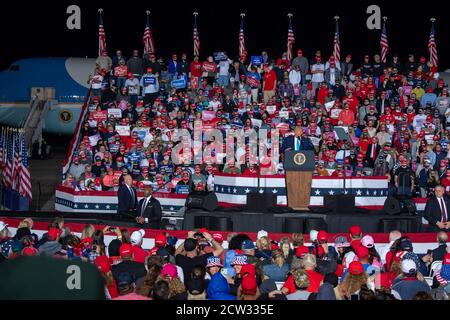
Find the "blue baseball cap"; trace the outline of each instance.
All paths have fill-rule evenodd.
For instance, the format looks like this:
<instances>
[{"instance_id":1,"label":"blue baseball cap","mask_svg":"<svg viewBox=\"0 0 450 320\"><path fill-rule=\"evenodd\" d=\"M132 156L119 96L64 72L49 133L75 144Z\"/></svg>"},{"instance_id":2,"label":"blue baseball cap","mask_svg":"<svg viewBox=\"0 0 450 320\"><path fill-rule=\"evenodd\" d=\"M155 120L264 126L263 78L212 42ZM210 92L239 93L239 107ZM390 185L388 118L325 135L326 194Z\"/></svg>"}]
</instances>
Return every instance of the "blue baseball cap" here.
<instances>
[{"instance_id":1,"label":"blue baseball cap","mask_svg":"<svg viewBox=\"0 0 450 320\"><path fill-rule=\"evenodd\" d=\"M252 240L247 240L243 241L243 242L241 246L242 250L246 250L255 249L255 246Z\"/></svg>"}]
</instances>

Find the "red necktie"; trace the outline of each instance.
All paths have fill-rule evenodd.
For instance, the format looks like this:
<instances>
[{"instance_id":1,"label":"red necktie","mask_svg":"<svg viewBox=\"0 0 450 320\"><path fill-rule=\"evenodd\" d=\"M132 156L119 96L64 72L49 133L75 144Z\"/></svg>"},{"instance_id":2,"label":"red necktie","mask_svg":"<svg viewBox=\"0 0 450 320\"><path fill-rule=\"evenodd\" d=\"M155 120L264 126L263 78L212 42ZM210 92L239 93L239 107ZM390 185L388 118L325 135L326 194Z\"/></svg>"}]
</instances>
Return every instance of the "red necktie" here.
<instances>
[{"instance_id":1,"label":"red necktie","mask_svg":"<svg viewBox=\"0 0 450 320\"><path fill-rule=\"evenodd\" d=\"M442 198L440 200L441 204L442 220L443 223L447 222L447 213L445 204Z\"/></svg>"}]
</instances>

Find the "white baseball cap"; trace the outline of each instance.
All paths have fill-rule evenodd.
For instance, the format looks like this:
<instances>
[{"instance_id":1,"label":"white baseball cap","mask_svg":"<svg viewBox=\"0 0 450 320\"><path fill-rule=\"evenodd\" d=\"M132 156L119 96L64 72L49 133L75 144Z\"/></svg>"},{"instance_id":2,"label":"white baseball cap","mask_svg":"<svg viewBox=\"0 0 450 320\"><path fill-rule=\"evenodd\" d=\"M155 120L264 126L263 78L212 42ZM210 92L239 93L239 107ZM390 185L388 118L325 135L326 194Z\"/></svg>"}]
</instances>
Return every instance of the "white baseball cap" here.
<instances>
[{"instance_id":1,"label":"white baseball cap","mask_svg":"<svg viewBox=\"0 0 450 320\"><path fill-rule=\"evenodd\" d=\"M135 231L133 232L130 238L132 244L139 244L142 240L145 234L145 231L143 229L139 229L141 230Z\"/></svg>"},{"instance_id":2,"label":"white baseball cap","mask_svg":"<svg viewBox=\"0 0 450 320\"><path fill-rule=\"evenodd\" d=\"M403 273L408 274L414 273L417 271L417 267L416 264L413 260L409 259L405 259L401 261L401 269Z\"/></svg>"},{"instance_id":3,"label":"white baseball cap","mask_svg":"<svg viewBox=\"0 0 450 320\"><path fill-rule=\"evenodd\" d=\"M268 232L264 230L260 230L257 235L257 238L258 240L265 236L267 237L268 236Z\"/></svg>"},{"instance_id":4,"label":"white baseball cap","mask_svg":"<svg viewBox=\"0 0 450 320\"><path fill-rule=\"evenodd\" d=\"M8 225L9 224L4 223L6 222L0 221L0 232L4 230Z\"/></svg>"},{"instance_id":5,"label":"white baseball cap","mask_svg":"<svg viewBox=\"0 0 450 320\"><path fill-rule=\"evenodd\" d=\"M313 242L317 240L318 231L316 230L311 230L309 234L311 242Z\"/></svg>"}]
</instances>

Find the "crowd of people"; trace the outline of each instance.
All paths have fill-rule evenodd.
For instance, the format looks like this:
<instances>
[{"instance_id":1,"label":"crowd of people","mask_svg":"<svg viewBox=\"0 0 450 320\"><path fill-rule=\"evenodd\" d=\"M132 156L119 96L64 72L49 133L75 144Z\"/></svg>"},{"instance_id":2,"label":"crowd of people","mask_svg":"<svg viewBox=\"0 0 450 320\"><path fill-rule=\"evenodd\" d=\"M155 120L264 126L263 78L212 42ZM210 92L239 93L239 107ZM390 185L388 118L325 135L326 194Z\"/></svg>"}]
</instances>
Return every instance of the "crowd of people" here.
<instances>
[{"instance_id":1,"label":"crowd of people","mask_svg":"<svg viewBox=\"0 0 450 320\"><path fill-rule=\"evenodd\" d=\"M256 243L245 234L231 233L214 233L204 229L187 232L187 238L180 240L166 233L158 233L154 238L154 247L143 249L145 231L141 229L131 232L127 228L97 227L86 225L80 234L75 234L61 217L57 217L48 225L48 231L40 236L33 232L34 222L31 218L23 219L13 234L5 222L0 221L0 274L9 276L1 281L0 296L17 299L25 295L29 298L43 299L53 292L43 290L34 283L52 276L52 266L58 261L78 262L98 268L95 276L81 288L87 291L91 288L103 288L97 299L129 300L374 300L450 300L450 251L447 245L448 237L446 232L441 231L436 234L436 245L429 248L427 254L417 254L411 239L394 230L389 235L389 244L375 244L374 238L356 225L350 227L348 233L332 236L323 230L310 230L308 244L304 235L298 232L274 242L270 234L263 230L258 231ZM43 262L39 270L32 265ZM56 289L59 277L52 280ZM68 279L64 278L61 283L65 286ZM16 281L21 281L19 290ZM106 244L106 235L110 241Z\"/></svg>"},{"instance_id":2,"label":"crowd of people","mask_svg":"<svg viewBox=\"0 0 450 320\"><path fill-rule=\"evenodd\" d=\"M314 174L320 176L385 176L389 180L390 192L405 196L426 197L433 194L435 185L443 185L448 192L450 185L449 153L450 147L450 113L448 88L437 72L437 68L423 56L418 59L411 53L405 62L396 54L386 63L381 62L378 53L373 56L365 55L362 62L355 61L349 53L343 61L336 61L334 56L325 57L319 49L309 60L299 48L293 61L288 61L286 52L279 58L272 59L266 51L257 60L244 55L231 59L226 54L217 62L210 56L202 63L197 56L190 62L185 54L173 54L168 62L152 53L140 56L136 49L128 60L119 49L112 58L105 54L97 58L97 70L89 79L92 89L87 118L82 122L81 137L74 154L73 161L62 184L76 190L118 190L123 174L131 174L135 187L141 190L149 185L159 192L188 192L194 188L200 190L213 190L215 172L224 172L233 174L284 173L282 162L272 157L274 141L267 140L268 154L259 167L253 160L259 156L247 148L232 161L228 159L221 164L215 162L222 150L215 150L210 158L199 158L197 162L184 160L179 164L173 164L172 151L179 142L173 141L174 129L186 129L193 134L195 120L202 120L203 127L222 130L224 138L231 129L279 129L281 150L286 150L286 138L296 133L308 142L305 146L315 151L316 168ZM211 140L202 142L203 149L215 142ZM179 182L188 188L177 188Z\"/></svg>"}]
</instances>

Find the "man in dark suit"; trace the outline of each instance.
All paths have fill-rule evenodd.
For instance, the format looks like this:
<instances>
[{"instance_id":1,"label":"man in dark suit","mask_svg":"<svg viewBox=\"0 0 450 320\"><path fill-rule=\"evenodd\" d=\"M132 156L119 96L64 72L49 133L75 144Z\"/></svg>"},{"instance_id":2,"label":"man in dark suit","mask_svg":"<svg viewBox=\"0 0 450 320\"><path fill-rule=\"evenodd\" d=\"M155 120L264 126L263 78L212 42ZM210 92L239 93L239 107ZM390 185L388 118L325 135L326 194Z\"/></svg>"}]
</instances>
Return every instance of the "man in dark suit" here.
<instances>
[{"instance_id":1,"label":"man in dark suit","mask_svg":"<svg viewBox=\"0 0 450 320\"><path fill-rule=\"evenodd\" d=\"M301 151L310 151L314 150L314 147L311 141L308 137L304 136L304 131L302 127L296 126L294 130L294 136L289 136L284 139L282 146L282 153L286 153L285 152L290 150Z\"/></svg>"},{"instance_id":2,"label":"man in dark suit","mask_svg":"<svg viewBox=\"0 0 450 320\"><path fill-rule=\"evenodd\" d=\"M372 137L372 143L368 146L365 159L369 167L374 168L375 162L377 158L381 148L378 143L378 138L376 137Z\"/></svg>"},{"instance_id":3,"label":"man in dark suit","mask_svg":"<svg viewBox=\"0 0 450 320\"><path fill-rule=\"evenodd\" d=\"M162 215L162 211L160 203L157 199L152 196L153 190L151 186L146 186L144 190L144 198L139 201L137 208L137 215L136 219L137 223L141 225L145 228L158 229L160 228L161 219Z\"/></svg>"},{"instance_id":4,"label":"man in dark suit","mask_svg":"<svg viewBox=\"0 0 450 320\"><path fill-rule=\"evenodd\" d=\"M432 255L433 261L443 261L444 257L447 253L447 248L448 248L447 244L448 238L447 232L443 231L441 231L437 233L437 241L439 245L437 248L432 251Z\"/></svg>"},{"instance_id":5,"label":"man in dark suit","mask_svg":"<svg viewBox=\"0 0 450 320\"><path fill-rule=\"evenodd\" d=\"M120 214L132 214L136 210L137 202L138 204L136 191L132 185L132 177L129 175L124 175L123 183L119 186L118 195L118 208L117 212Z\"/></svg>"},{"instance_id":6,"label":"man in dark suit","mask_svg":"<svg viewBox=\"0 0 450 320\"><path fill-rule=\"evenodd\" d=\"M446 231L450 228L450 223L448 220L448 214L450 211L450 200L444 196L445 190L442 185L435 186L435 194L427 203L425 207L424 213L424 217L429 223L429 232Z\"/></svg>"}]
</instances>

